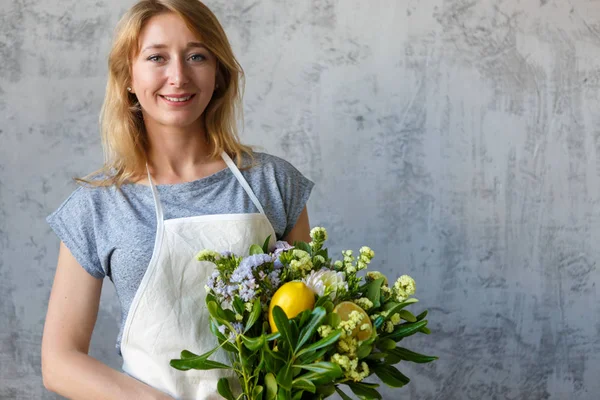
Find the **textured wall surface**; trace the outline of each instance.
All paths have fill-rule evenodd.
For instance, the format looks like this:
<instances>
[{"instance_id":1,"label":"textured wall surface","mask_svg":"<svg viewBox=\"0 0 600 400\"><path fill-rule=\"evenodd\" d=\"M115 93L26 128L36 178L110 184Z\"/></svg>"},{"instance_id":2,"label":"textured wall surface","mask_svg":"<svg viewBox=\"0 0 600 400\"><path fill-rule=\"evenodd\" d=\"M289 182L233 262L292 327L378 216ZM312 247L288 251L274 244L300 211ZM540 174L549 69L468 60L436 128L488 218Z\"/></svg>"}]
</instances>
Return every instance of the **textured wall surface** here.
<instances>
[{"instance_id":1,"label":"textured wall surface","mask_svg":"<svg viewBox=\"0 0 600 400\"><path fill-rule=\"evenodd\" d=\"M600 216L600 2L592 0L365 0L239 1L208 1L221 20L247 73L244 141L286 158L317 183L309 204L312 225L328 226L333 250L368 244L376 251L380 269L395 275L407 273L417 279L419 308L429 307L432 335L409 338L407 347L441 356L435 364L402 366L412 383L398 392L405 399L597 399L600 386L600 308L598 304ZM40 341L59 243L43 219L76 187L69 179L94 170L102 160L97 124L106 75L106 58L114 25L131 0L0 0L0 399L55 399L42 386L40 371ZM107 280L91 353L115 368L121 364L113 349L120 314L114 291ZM386 390L384 399L398 398Z\"/></svg>"}]
</instances>

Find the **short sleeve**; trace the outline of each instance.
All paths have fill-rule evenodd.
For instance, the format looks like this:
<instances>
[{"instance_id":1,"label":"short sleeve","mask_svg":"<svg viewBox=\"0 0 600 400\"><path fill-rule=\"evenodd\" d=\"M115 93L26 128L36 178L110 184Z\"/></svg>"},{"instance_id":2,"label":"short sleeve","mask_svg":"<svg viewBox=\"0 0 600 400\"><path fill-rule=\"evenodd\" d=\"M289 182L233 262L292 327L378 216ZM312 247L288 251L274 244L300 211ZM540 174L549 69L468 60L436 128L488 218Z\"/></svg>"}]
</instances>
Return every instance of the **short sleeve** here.
<instances>
[{"instance_id":1,"label":"short sleeve","mask_svg":"<svg viewBox=\"0 0 600 400\"><path fill-rule=\"evenodd\" d=\"M80 187L73 192L69 197L57 210L47 217L47 222L59 238L71 252L80 265L92 276L99 279L104 278L106 274L103 268L98 254L94 220L94 210L93 203L89 196L89 191L94 189Z\"/></svg>"},{"instance_id":2,"label":"short sleeve","mask_svg":"<svg viewBox=\"0 0 600 400\"><path fill-rule=\"evenodd\" d=\"M300 171L287 161L274 156L269 156L269 163L273 165L273 172L279 194L285 213L284 229L281 238L285 238L294 227L300 215L307 203L313 188L314 184L311 180L304 176Z\"/></svg>"}]
</instances>

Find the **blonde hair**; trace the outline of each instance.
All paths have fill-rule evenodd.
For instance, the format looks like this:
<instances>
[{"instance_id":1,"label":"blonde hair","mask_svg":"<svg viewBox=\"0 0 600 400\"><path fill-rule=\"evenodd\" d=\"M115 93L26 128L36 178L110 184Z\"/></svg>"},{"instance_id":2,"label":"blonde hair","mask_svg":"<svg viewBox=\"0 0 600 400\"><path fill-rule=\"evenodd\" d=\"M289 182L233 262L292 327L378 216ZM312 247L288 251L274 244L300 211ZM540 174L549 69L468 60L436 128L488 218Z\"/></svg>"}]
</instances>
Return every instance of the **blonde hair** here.
<instances>
[{"instance_id":1,"label":"blonde hair","mask_svg":"<svg viewBox=\"0 0 600 400\"><path fill-rule=\"evenodd\" d=\"M241 105L243 70L234 55L226 35L220 23L210 9L198 0L140 0L122 17L117 26L109 60L108 78L100 122L103 148L105 157L104 165L100 170L76 181L97 186L121 185L127 181L138 179L145 174L147 159L148 140L140 107L135 95L128 92L127 87L130 86L132 61L139 52L139 36L146 22L154 16L165 13L173 13L181 17L188 27L217 59L216 89L203 114L207 139L212 149L211 157L217 157L224 151L235 159L237 164L241 166L243 154L247 154L252 160L252 149L240 143L237 131L237 118L241 116ZM97 174L103 175L100 179L90 180L90 177Z\"/></svg>"}]
</instances>

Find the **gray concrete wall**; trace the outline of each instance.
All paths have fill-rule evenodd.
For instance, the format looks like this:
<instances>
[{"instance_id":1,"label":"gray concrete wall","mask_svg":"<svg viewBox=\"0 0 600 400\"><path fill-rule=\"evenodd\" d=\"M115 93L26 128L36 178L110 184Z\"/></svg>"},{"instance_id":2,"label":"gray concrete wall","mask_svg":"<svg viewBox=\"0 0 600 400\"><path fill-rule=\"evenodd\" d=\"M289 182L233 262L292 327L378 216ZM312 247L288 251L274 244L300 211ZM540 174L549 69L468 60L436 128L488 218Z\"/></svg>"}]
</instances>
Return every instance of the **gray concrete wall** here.
<instances>
[{"instance_id":1,"label":"gray concrete wall","mask_svg":"<svg viewBox=\"0 0 600 400\"><path fill-rule=\"evenodd\" d=\"M244 141L286 158L317 183L308 207L313 225L328 226L333 250L369 244L376 251L379 268L393 275L408 273L417 280L420 307L429 307L432 335L407 339L406 346L441 356L436 364L402 366L413 382L398 392L405 399L598 399L600 390L600 314L598 290L600 163L600 2L591 0L464 0L224 1L208 2L224 24L247 75ZM106 75L106 59L113 25L131 1L113 0L0 0L0 399L55 399L43 389L40 376L40 341L59 243L43 219L75 188L69 179L95 169L102 160L97 124ZM120 316L115 294L107 280L91 354L115 367L121 364L113 349ZM384 398L397 398L387 390Z\"/></svg>"}]
</instances>

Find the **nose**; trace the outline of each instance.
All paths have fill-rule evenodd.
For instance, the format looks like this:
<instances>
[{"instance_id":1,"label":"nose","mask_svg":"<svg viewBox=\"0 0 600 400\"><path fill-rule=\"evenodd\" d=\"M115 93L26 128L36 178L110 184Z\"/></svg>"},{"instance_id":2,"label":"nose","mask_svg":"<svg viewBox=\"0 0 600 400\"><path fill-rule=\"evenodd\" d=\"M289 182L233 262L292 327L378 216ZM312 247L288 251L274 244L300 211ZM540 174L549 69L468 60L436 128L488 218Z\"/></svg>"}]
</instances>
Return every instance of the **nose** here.
<instances>
[{"instance_id":1,"label":"nose","mask_svg":"<svg viewBox=\"0 0 600 400\"><path fill-rule=\"evenodd\" d=\"M168 72L169 84L174 87L183 87L189 80L188 76L185 62L179 58L174 58L169 64Z\"/></svg>"}]
</instances>

